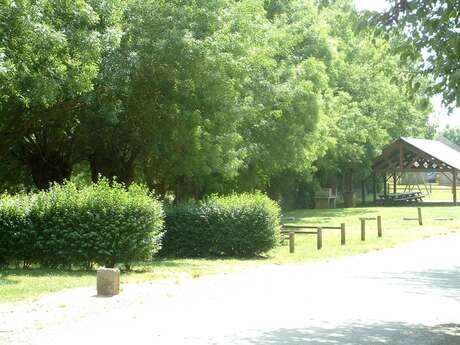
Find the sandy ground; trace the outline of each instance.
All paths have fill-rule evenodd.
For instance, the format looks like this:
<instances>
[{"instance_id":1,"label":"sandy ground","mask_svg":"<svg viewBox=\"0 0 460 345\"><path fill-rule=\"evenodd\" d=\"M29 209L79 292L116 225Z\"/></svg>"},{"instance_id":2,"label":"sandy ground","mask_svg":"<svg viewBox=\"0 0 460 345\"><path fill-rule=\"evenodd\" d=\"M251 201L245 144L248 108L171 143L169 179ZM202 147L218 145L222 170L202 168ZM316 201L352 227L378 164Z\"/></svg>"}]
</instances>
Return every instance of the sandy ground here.
<instances>
[{"instance_id":1,"label":"sandy ground","mask_svg":"<svg viewBox=\"0 0 460 345\"><path fill-rule=\"evenodd\" d=\"M32 345L149 344L162 345L249 344L266 345L285 344L328 345L337 344L360 345L368 344L460 345L460 234L416 242L393 249L319 263L287 266L264 266L233 274L209 276L200 278L123 285L122 295L110 298L97 298L93 288L74 289L46 296L35 302L24 302L0 305L0 344Z\"/></svg>"}]
</instances>

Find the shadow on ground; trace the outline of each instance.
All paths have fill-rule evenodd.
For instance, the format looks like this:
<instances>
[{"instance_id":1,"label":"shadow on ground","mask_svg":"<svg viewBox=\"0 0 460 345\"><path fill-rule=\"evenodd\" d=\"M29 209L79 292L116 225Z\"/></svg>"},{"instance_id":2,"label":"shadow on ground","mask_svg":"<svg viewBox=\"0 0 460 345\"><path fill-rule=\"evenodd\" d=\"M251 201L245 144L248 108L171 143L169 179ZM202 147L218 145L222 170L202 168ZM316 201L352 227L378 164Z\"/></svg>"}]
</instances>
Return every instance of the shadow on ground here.
<instances>
[{"instance_id":1,"label":"shadow on ground","mask_svg":"<svg viewBox=\"0 0 460 345\"><path fill-rule=\"evenodd\" d=\"M406 290L417 293L424 293L435 294L439 296L460 300L460 266L455 266L450 269L432 269L417 271L410 271L399 273L384 273L378 276L373 277L373 279L382 279L391 283L399 285ZM458 344L460 345L460 340Z\"/></svg>"},{"instance_id":2,"label":"shadow on ground","mask_svg":"<svg viewBox=\"0 0 460 345\"><path fill-rule=\"evenodd\" d=\"M336 208L334 209L319 209L309 210L311 209L303 210L298 210L287 212L283 217L295 217L300 219L303 218L333 218L347 216L363 215L363 208ZM378 212L378 210L364 210L368 213L374 213Z\"/></svg>"},{"instance_id":3,"label":"shadow on ground","mask_svg":"<svg viewBox=\"0 0 460 345\"><path fill-rule=\"evenodd\" d=\"M326 324L324 328L313 327L306 329L301 328L297 329L279 329L248 337L237 337L228 343L237 345L247 344L256 345L338 345L377 345L381 344L398 345L460 345L460 325L456 324L444 324L431 327L422 325L414 325L396 322L374 324L354 323L334 328L328 327Z\"/></svg>"}]
</instances>

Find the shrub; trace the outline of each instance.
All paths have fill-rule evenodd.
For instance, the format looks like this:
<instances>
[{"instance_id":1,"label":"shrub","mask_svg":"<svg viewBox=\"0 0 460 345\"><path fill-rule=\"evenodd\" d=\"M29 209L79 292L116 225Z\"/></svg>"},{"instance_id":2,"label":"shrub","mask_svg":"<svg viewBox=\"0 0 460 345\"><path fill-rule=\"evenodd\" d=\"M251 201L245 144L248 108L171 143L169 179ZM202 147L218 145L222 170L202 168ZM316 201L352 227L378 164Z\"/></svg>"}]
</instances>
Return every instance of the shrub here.
<instances>
[{"instance_id":1,"label":"shrub","mask_svg":"<svg viewBox=\"0 0 460 345\"><path fill-rule=\"evenodd\" d=\"M163 241L163 247L160 254L166 256L189 257L223 256L246 257L258 255L271 249L279 242L279 232L280 228L279 221L280 211L277 204L264 195L259 194L248 194L234 195L222 197L214 196L203 202L194 204L186 204L168 207L166 211L166 232Z\"/></svg>"},{"instance_id":2,"label":"shrub","mask_svg":"<svg viewBox=\"0 0 460 345\"><path fill-rule=\"evenodd\" d=\"M79 189L72 183L52 186L49 191L21 197L2 197L0 207L0 260L8 262L19 260L53 267L75 265L86 266L96 263L112 267L117 263L127 263L151 258L160 248L163 231L163 211L160 203L156 200L142 187L134 185L126 189L120 184L109 185L107 181L102 180L98 183Z\"/></svg>"},{"instance_id":3,"label":"shrub","mask_svg":"<svg viewBox=\"0 0 460 345\"><path fill-rule=\"evenodd\" d=\"M29 205L27 197L22 195L13 197L6 195L2 195L0 199L0 266L3 266L13 261L20 261L27 265L30 263L33 256L33 247L36 239L29 218L27 217Z\"/></svg>"}]
</instances>

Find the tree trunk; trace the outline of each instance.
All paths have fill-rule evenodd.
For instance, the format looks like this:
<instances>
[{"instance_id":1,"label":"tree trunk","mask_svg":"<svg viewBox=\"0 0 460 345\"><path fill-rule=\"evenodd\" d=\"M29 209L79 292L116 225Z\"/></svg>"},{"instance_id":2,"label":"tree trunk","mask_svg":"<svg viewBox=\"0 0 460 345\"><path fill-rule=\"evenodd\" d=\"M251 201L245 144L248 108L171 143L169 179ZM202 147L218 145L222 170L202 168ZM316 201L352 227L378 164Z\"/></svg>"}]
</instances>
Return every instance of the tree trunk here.
<instances>
[{"instance_id":1,"label":"tree trunk","mask_svg":"<svg viewBox=\"0 0 460 345\"><path fill-rule=\"evenodd\" d=\"M354 188L353 187L353 173L350 171L346 171L344 174L344 192L353 192Z\"/></svg>"},{"instance_id":2,"label":"tree trunk","mask_svg":"<svg viewBox=\"0 0 460 345\"><path fill-rule=\"evenodd\" d=\"M47 190L53 182L62 183L66 180L70 179L72 170L72 165L63 155L57 152L43 156L38 154L33 155L29 158L27 163L31 173L34 183L39 190Z\"/></svg>"},{"instance_id":3,"label":"tree trunk","mask_svg":"<svg viewBox=\"0 0 460 345\"><path fill-rule=\"evenodd\" d=\"M344 174L344 185L343 190L344 206L347 207L354 207L354 203L353 178L353 173L349 170L347 170Z\"/></svg>"},{"instance_id":4,"label":"tree trunk","mask_svg":"<svg viewBox=\"0 0 460 345\"><path fill-rule=\"evenodd\" d=\"M100 176L107 178L111 182L115 180L124 184L129 185L134 182L134 157L126 161L117 156L109 157L105 155L101 155L93 154L89 160L90 164L91 176L93 182L97 182Z\"/></svg>"}]
</instances>

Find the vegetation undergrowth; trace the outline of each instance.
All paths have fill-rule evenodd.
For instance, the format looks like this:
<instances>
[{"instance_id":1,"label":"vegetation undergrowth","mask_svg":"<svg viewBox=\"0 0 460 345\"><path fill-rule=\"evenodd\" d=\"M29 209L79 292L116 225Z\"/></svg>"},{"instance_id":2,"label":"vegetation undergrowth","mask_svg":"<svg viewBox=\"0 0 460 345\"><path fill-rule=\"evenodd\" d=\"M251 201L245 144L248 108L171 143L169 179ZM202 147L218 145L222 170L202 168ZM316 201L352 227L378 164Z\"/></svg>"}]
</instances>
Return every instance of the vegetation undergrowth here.
<instances>
[{"instance_id":1,"label":"vegetation undergrowth","mask_svg":"<svg viewBox=\"0 0 460 345\"><path fill-rule=\"evenodd\" d=\"M340 235L338 230L324 230L323 250L316 250L316 238L312 235L296 236L296 253L290 254L287 246L279 246L263 256L245 259L160 259L149 262L138 263L132 266L132 271L122 273L121 278L122 283L140 282L165 278L177 279L178 283L184 277L196 278L204 275L233 272L246 268L266 264L284 264L301 263L331 259L342 256L354 255L392 247L399 244L434 236L444 235L455 232L460 232L460 220L458 216L460 207L442 206L438 207L422 207L424 226L419 226L417 221L403 221L403 217L417 217L416 207L377 207L346 209L318 210L299 210L288 212L285 216L296 217L295 223L306 223L314 225L336 225L346 222L347 242L345 246L340 246ZM49 269L4 269L0 271L0 303L10 302L28 298L36 298L43 294L57 291L67 288L85 286L95 286L96 271L76 271ZM359 217L381 215L383 220L383 238L378 238L375 224L368 222L367 241L361 243ZM453 218L453 220L438 220L434 218Z\"/></svg>"}]
</instances>

